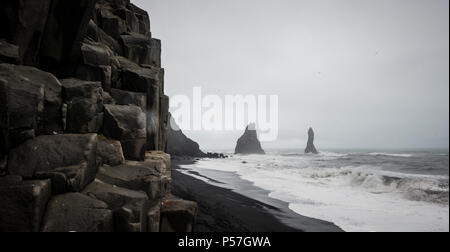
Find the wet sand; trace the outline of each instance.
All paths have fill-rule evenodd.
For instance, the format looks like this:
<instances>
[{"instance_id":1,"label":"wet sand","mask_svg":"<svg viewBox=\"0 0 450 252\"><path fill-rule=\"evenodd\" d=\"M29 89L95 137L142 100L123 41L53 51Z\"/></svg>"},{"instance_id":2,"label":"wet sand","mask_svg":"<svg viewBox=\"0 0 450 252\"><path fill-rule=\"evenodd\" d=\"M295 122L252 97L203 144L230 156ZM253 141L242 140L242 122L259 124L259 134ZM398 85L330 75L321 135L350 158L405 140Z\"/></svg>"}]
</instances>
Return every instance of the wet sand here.
<instances>
[{"instance_id":1,"label":"wet sand","mask_svg":"<svg viewBox=\"0 0 450 252\"><path fill-rule=\"evenodd\" d=\"M174 195L190 200L198 202L199 206L199 211L196 228L196 232L342 232L341 229L332 223L302 216L289 209L288 203L274 199L269 197L269 192L256 187L249 182L241 179L236 174L224 172L209 171L213 176L198 173L180 168L180 165L187 164L191 164L196 161L190 159L174 159L172 167L172 191ZM221 181L233 181L233 187L231 187Z\"/></svg>"}]
</instances>

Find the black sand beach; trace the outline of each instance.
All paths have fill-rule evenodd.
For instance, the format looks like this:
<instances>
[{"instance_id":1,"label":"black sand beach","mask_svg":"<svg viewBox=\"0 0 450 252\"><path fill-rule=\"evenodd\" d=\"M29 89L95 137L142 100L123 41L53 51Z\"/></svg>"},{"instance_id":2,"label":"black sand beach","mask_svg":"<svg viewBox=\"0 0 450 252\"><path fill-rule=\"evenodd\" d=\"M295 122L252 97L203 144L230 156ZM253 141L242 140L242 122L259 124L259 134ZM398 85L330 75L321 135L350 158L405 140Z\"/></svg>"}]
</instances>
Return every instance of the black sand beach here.
<instances>
[{"instance_id":1,"label":"black sand beach","mask_svg":"<svg viewBox=\"0 0 450 252\"><path fill-rule=\"evenodd\" d=\"M172 169L173 182L172 183L172 191L174 195L190 200L198 202L199 206L199 213L197 219L196 231L199 232L342 232L340 228L331 223L302 216L297 214L288 208L287 203L269 198L267 192L255 187L249 182L243 181L239 181L247 191L254 192L261 201L250 198L233 191L233 190L211 185L193 177L182 173L182 169L178 165L192 163L192 160L173 160ZM220 181L216 181L204 176L202 177L220 185Z\"/></svg>"}]
</instances>

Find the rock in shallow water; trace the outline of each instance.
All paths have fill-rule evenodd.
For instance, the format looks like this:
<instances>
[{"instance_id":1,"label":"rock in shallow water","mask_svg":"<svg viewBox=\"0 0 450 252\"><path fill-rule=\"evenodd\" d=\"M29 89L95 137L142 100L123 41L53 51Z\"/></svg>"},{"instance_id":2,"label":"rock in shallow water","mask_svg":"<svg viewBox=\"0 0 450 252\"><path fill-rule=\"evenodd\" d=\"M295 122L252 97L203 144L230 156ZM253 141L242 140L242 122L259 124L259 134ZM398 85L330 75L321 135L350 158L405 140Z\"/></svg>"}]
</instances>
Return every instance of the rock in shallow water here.
<instances>
[{"instance_id":1,"label":"rock in shallow water","mask_svg":"<svg viewBox=\"0 0 450 252\"><path fill-rule=\"evenodd\" d=\"M261 144L258 139L257 134L256 128L254 124L250 124L246 129L244 134L239 139L235 150L235 154L265 154L264 150L262 149Z\"/></svg>"},{"instance_id":2,"label":"rock in shallow water","mask_svg":"<svg viewBox=\"0 0 450 252\"><path fill-rule=\"evenodd\" d=\"M312 128L310 128L308 132L308 141L307 146L305 150L305 154L318 154L318 152L315 146L314 145L315 134Z\"/></svg>"}]
</instances>

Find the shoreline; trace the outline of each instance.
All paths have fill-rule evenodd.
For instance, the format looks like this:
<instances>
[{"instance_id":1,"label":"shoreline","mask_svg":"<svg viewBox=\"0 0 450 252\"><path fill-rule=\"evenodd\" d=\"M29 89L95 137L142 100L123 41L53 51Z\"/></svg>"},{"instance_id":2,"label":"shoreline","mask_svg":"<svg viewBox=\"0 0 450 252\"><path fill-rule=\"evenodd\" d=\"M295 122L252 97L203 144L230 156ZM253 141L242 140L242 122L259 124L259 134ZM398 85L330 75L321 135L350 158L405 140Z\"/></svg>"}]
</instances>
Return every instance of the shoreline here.
<instances>
[{"instance_id":1,"label":"shoreline","mask_svg":"<svg viewBox=\"0 0 450 252\"><path fill-rule=\"evenodd\" d=\"M254 186L251 182L245 181L239 178L236 174L223 172L219 172L211 171L220 176L227 176L233 180L238 186L239 190L233 190L233 188L224 188L225 184L219 181L193 171L187 171L193 175L183 174L186 170L181 168L180 165L187 165L195 163L195 159L185 159L181 160L176 158L172 160L172 193L177 196L197 202L199 206L199 211L197 219L196 232L343 232L343 230L332 223L325 221L302 216L289 209L289 204L269 197L269 192ZM207 183L193 176L198 176L211 182ZM212 184L220 184L224 186L217 186Z\"/></svg>"}]
</instances>

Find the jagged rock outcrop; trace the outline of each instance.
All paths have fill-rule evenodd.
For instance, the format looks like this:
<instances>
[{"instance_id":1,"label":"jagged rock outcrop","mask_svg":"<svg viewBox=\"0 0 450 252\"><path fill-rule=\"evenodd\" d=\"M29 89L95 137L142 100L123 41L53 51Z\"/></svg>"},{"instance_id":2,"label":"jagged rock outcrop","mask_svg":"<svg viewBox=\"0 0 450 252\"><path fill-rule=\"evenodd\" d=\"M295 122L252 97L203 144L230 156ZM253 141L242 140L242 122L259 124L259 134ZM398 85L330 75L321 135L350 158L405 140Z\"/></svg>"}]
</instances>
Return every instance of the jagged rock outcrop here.
<instances>
[{"instance_id":1,"label":"jagged rock outcrop","mask_svg":"<svg viewBox=\"0 0 450 252\"><path fill-rule=\"evenodd\" d=\"M204 152L199 149L199 144L190 139L186 136L184 134L170 114L169 116L169 121L170 121L169 125L167 145L167 153L176 156L199 157L205 157L207 156Z\"/></svg>"},{"instance_id":2,"label":"jagged rock outcrop","mask_svg":"<svg viewBox=\"0 0 450 252\"><path fill-rule=\"evenodd\" d=\"M307 146L305 150L305 154L317 154L319 153L314 145L315 134L313 129L311 127L308 132L308 139Z\"/></svg>"},{"instance_id":3,"label":"jagged rock outcrop","mask_svg":"<svg viewBox=\"0 0 450 252\"><path fill-rule=\"evenodd\" d=\"M151 36L149 15L145 11L125 0L81 0L77 1L59 0L1 0L0 8L0 231L87 232L135 232L192 231L195 224L196 204L192 202L185 202L172 209L163 206L168 199L174 200L170 193L171 175L171 157L164 152L167 142L169 99L164 93L164 70L161 66L161 41Z\"/></svg>"},{"instance_id":4,"label":"jagged rock outcrop","mask_svg":"<svg viewBox=\"0 0 450 252\"><path fill-rule=\"evenodd\" d=\"M246 129L243 135L238 139L237 144L235 151L235 154L265 154L265 152L262 148L257 136L257 133L255 124L250 124Z\"/></svg>"}]
</instances>

